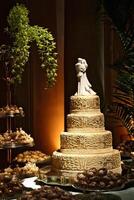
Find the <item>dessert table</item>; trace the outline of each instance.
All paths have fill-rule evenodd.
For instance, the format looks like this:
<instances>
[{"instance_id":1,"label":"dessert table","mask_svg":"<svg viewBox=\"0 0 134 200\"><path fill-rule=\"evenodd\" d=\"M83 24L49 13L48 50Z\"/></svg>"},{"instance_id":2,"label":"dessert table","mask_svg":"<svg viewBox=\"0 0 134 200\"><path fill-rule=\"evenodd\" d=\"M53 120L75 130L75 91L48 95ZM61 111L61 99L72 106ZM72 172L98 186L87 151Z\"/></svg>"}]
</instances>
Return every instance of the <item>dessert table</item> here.
<instances>
[{"instance_id":1,"label":"dessert table","mask_svg":"<svg viewBox=\"0 0 134 200\"><path fill-rule=\"evenodd\" d=\"M119 191L105 192L108 194L114 194L120 197L121 200L134 200L134 186L129 188L128 188L124 190Z\"/></svg>"},{"instance_id":2,"label":"dessert table","mask_svg":"<svg viewBox=\"0 0 134 200\"><path fill-rule=\"evenodd\" d=\"M111 189L103 190L99 190L101 189L96 190L96 188L94 189L85 189L80 188L80 185L76 186L74 181L71 177L67 177L59 175L51 170L52 169L51 164L51 162L47 164L40 168L40 170L39 174L31 177L23 178L21 180L21 184L24 186L22 190L25 191L34 191L34 189L39 189L45 186L45 185L52 186L53 190L55 186L56 186L72 194L77 197L78 200L134 200L134 177L133 179L129 179L128 182L127 182L119 187L118 188L115 184ZM18 196L19 198L21 195L21 193L19 194L14 193L17 195L3 200L18 200ZM97 196L97 198L92 198L93 194L95 196ZM129 164L130 161L128 159L127 163Z\"/></svg>"},{"instance_id":3,"label":"dessert table","mask_svg":"<svg viewBox=\"0 0 134 200\"><path fill-rule=\"evenodd\" d=\"M123 191L113 192L107 192L104 194L105 198L105 200L134 200L134 188L130 188ZM78 195L76 196L81 200L89 200L89 196L91 195L87 194L84 194L76 192L70 192L74 195ZM12 200L16 200L15 198L11 198L13 199L9 199Z\"/></svg>"},{"instance_id":4,"label":"dessert table","mask_svg":"<svg viewBox=\"0 0 134 200\"><path fill-rule=\"evenodd\" d=\"M134 200L134 182L131 183L128 188L122 190L114 191L110 191L104 192L98 191L84 192L78 190L70 186L71 187L65 186L61 186L59 185L60 188L65 190L65 191L69 192L75 196L76 196L78 200L112 200ZM39 179L36 177L29 177L31 178L26 178L22 180L22 185L23 183L24 189L25 189L29 191L35 189L37 189L42 188L40 187L44 185L39 181L35 181ZM6 198L3 200L18 200L18 197L21 195L17 195L17 197L12 197L6 199ZM92 198L95 196L99 197L101 198ZM53 184L53 188L55 185ZM48 184L49 185L51 185L52 186L51 184ZM46 185L47 185L47 184L43 184Z\"/></svg>"},{"instance_id":5,"label":"dessert table","mask_svg":"<svg viewBox=\"0 0 134 200\"><path fill-rule=\"evenodd\" d=\"M89 192L82 192L72 187L63 186L57 185L66 191L68 191L72 194L77 196L79 200L92 200L91 196L97 194L104 197L104 200L134 200L134 180L132 183L131 181L127 188L126 189L115 191L114 190L112 191L103 192L99 191L94 191L96 190ZM29 178L25 179L24 184L27 188L36 189L37 189L43 185L39 183L41 182L36 181L36 177L31 177L33 178ZM98 200L103 200L103 198L97 199ZM53 186L55 186L54 183ZM52 184L47 184L50 185Z\"/></svg>"},{"instance_id":6,"label":"dessert table","mask_svg":"<svg viewBox=\"0 0 134 200\"><path fill-rule=\"evenodd\" d=\"M102 192L103 195L104 193L105 199L106 200L134 200L134 180L131 181L126 185L124 189L118 190L109 191L105 192ZM70 187L71 188L67 187L61 187L65 190L69 191L73 194L75 195L79 195L80 200L90 200L89 197L91 193L90 191L90 193L86 193L79 191L76 190ZM48 166L47 166L43 169L45 173L52 175L53 175L55 174L51 173L50 167L51 169L51 165L50 165ZM132 161L131 160L127 160L128 163ZM95 193L95 191L91 192L94 193ZM50 169L50 173L49 171ZM48 184L49 186L49 183Z\"/></svg>"},{"instance_id":7,"label":"dessert table","mask_svg":"<svg viewBox=\"0 0 134 200\"><path fill-rule=\"evenodd\" d=\"M124 190L118 191L103 192L104 196L105 196L105 200L110 200L110 199L114 200L118 199L116 200L134 200L134 186L129 188L128 188ZM82 199L87 200L89 199L87 198L91 195L90 194L83 194L83 197L81 195ZM79 194L76 192L72 193L75 194ZM83 193L78 193L81 194ZM111 195L111 199L110 197ZM85 198L84 196L85 195Z\"/></svg>"}]
</instances>

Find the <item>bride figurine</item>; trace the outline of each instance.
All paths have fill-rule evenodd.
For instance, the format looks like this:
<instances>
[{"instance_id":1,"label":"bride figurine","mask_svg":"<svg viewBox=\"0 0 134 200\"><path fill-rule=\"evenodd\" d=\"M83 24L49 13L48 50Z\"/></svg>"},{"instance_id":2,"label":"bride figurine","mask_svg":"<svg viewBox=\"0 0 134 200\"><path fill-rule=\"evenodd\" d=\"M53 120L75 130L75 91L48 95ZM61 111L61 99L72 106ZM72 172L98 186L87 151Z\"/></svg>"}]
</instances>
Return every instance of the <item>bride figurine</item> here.
<instances>
[{"instance_id":1,"label":"bride figurine","mask_svg":"<svg viewBox=\"0 0 134 200\"><path fill-rule=\"evenodd\" d=\"M76 94L74 95L93 95L97 94L90 88L92 87L87 78L86 71L86 70L88 66L88 65L85 59L79 58L78 57L78 62L75 64L76 70L78 81L78 89Z\"/></svg>"}]
</instances>

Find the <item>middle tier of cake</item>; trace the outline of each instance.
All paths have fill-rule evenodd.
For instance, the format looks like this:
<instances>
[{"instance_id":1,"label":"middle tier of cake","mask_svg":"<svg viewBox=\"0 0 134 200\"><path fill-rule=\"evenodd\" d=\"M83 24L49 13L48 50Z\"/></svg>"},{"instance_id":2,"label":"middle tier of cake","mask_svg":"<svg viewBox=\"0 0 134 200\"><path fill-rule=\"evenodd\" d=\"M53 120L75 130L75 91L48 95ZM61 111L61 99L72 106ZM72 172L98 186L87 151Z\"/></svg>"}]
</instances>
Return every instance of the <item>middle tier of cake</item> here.
<instances>
[{"instance_id":1,"label":"middle tier of cake","mask_svg":"<svg viewBox=\"0 0 134 200\"><path fill-rule=\"evenodd\" d=\"M79 133L73 132L75 133L69 132L62 132L60 136L60 147L61 147L60 151L66 153L77 153L79 152L83 154L94 153L99 152L103 153L111 151L112 145L112 133L109 131L105 131L107 130L99 132L93 132Z\"/></svg>"},{"instance_id":2,"label":"middle tier of cake","mask_svg":"<svg viewBox=\"0 0 134 200\"><path fill-rule=\"evenodd\" d=\"M95 112L87 113L80 112L78 113L72 113L67 115L67 132L89 132L93 131L96 132L105 130L104 125L104 117L103 113L99 112Z\"/></svg>"}]
</instances>

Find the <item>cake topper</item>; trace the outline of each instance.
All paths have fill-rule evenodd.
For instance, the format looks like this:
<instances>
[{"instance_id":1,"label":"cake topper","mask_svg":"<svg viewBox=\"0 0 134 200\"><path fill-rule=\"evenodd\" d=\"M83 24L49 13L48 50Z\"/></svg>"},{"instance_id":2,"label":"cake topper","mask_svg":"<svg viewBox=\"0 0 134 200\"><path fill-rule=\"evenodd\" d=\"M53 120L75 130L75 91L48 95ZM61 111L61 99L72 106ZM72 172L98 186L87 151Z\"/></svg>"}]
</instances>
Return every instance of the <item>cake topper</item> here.
<instances>
[{"instance_id":1,"label":"cake topper","mask_svg":"<svg viewBox=\"0 0 134 200\"><path fill-rule=\"evenodd\" d=\"M79 58L78 57L78 61L75 65L77 75L78 81L78 87L77 91L75 95L95 95L96 93L91 89L92 85L89 82L86 74L86 70L88 66L88 65L85 59Z\"/></svg>"}]
</instances>

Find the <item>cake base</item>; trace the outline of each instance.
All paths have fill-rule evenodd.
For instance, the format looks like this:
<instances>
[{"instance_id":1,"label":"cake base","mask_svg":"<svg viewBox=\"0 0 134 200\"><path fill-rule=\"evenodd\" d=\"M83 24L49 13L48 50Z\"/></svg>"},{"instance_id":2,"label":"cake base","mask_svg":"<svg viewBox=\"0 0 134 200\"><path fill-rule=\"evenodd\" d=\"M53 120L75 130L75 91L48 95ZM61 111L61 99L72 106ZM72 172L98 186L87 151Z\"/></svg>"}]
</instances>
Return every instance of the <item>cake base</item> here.
<instances>
[{"instance_id":1,"label":"cake base","mask_svg":"<svg viewBox=\"0 0 134 200\"><path fill-rule=\"evenodd\" d=\"M83 155L79 154L67 154L55 151L53 154L52 159L52 170L56 172L56 173L60 173L61 175L74 176L79 172L81 172L85 170L88 170L95 167L97 169L103 168L107 168L107 170L119 173L121 173L121 162L120 153L118 150L112 149L111 152L103 153L104 154L97 152L99 153L91 154L87 154Z\"/></svg>"}]
</instances>

